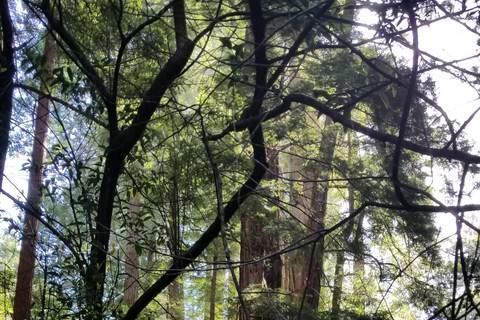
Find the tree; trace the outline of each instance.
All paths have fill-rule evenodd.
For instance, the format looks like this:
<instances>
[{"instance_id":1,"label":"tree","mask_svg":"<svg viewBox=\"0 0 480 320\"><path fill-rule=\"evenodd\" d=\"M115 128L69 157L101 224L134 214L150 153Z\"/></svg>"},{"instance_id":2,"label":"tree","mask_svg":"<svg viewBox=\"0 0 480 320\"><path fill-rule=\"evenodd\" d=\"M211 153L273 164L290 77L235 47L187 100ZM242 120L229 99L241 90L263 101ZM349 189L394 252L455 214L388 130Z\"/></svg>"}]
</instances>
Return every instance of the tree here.
<instances>
[{"instance_id":1,"label":"tree","mask_svg":"<svg viewBox=\"0 0 480 320\"><path fill-rule=\"evenodd\" d=\"M14 33L11 20L9 7L7 0L5 0L0 3L1 6L0 11L2 43L1 50L2 56L0 78L0 145L0 188L2 187L3 173L8 150L10 126L13 102L13 79L15 71L14 56Z\"/></svg>"},{"instance_id":2,"label":"tree","mask_svg":"<svg viewBox=\"0 0 480 320\"><path fill-rule=\"evenodd\" d=\"M25 319L30 319L35 265L37 257L35 253L39 223L38 219L33 215L26 213L24 221L22 243L18 268L15 294L13 318L18 320ZM41 95L38 99L38 104L35 117L35 130L34 135L32 157L30 166L29 185L27 197L27 205L32 207L38 209L42 198L42 188L44 180L45 158L48 130L49 132L48 122L50 110L50 101L47 96ZM48 92L50 83L52 82L52 72L55 65L56 55L56 45L52 35L48 33L45 38L44 52L45 62L44 70L40 70L42 75L40 90L43 92Z\"/></svg>"},{"instance_id":3,"label":"tree","mask_svg":"<svg viewBox=\"0 0 480 320\"><path fill-rule=\"evenodd\" d=\"M60 105L51 127L56 141L49 143L49 160L43 189L45 206L36 209L1 191L44 226L42 232L57 240L42 243L40 270L49 295L38 314L44 317L91 319L153 317L198 314L212 301L200 301L199 285L209 267L230 269L224 281L210 279L211 296L224 296L225 314L242 312L241 318L267 317L317 319L339 316L348 319L361 318L363 313L378 319L406 314L406 305L423 306L414 295L426 292L432 280L438 288L445 284L445 296L424 294L432 301L423 315L457 318L477 312L475 284L477 253L460 229L478 230L466 213L480 209L479 205L462 205L467 178L473 178L480 160L462 134L465 127L453 123L435 101L433 84L423 75L434 69L446 69L473 83L478 73L459 67L455 61L443 61L419 49L418 28L425 23L445 19L462 21L470 32L475 32L469 21L479 10L465 2L461 8L433 2L341 3L334 1L281 1L199 2L176 0L167 3L126 1L60 2L24 0L25 8L54 33L63 61L55 71L49 98ZM436 240L432 214L446 211L458 221L458 233L450 266L453 279L427 277L429 269L443 275L447 266L433 263L437 258L440 240ZM453 206L438 201L424 179L434 178L422 169L426 165L445 164L449 161L462 173ZM368 295L362 309L349 299L356 285L348 273L356 268L349 258L364 263L363 291ZM206 250L219 237L224 253L215 264L205 264ZM139 285L138 297L127 292L131 305L123 301L125 273L131 273ZM141 209L130 231L128 201L137 196L142 199ZM346 14L355 10L370 10L379 20L366 23ZM403 63L395 51L398 44L412 52L411 64ZM27 83L39 75L32 74L14 85L23 91L39 92ZM349 157L345 131L352 136L359 155ZM122 254L133 241L138 260L132 255L127 258ZM296 281L294 298L284 283ZM357 33L361 30L374 29L372 39ZM286 267L301 266L295 273L286 273ZM286 257L304 257L291 265ZM411 308L409 317L419 316L420 310ZM133 272L123 271L129 259ZM178 302L179 309L172 313L171 303ZM246 293L259 297L255 302Z\"/></svg>"}]
</instances>

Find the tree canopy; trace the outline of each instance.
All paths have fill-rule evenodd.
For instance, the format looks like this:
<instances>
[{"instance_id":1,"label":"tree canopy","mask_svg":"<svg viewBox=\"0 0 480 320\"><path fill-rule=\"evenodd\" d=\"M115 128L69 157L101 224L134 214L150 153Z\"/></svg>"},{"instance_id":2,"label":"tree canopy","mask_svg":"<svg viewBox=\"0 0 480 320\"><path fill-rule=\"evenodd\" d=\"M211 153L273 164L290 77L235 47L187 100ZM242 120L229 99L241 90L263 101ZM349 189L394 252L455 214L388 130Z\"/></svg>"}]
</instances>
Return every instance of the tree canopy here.
<instances>
[{"instance_id":1,"label":"tree canopy","mask_svg":"<svg viewBox=\"0 0 480 320\"><path fill-rule=\"evenodd\" d=\"M440 95L459 95L453 85L450 93L438 92L436 80L452 78L479 94L477 55L460 54L447 59L423 45L427 28L432 36L438 23L461 27L459 36L480 36L480 8L475 1L402 0L374 1L328 0L100 1L0 0L0 186L2 203L15 204L24 217L5 216L8 226L0 246L1 313L7 319L387 319L473 319L479 316L479 229L476 214L480 208L476 200L480 159L475 130L477 109L470 112L442 105ZM5 163L31 154L32 158L22 168L30 173L28 194L16 195L5 189L2 179L17 183L4 171ZM446 212L456 224L449 235L438 227Z\"/></svg>"}]
</instances>

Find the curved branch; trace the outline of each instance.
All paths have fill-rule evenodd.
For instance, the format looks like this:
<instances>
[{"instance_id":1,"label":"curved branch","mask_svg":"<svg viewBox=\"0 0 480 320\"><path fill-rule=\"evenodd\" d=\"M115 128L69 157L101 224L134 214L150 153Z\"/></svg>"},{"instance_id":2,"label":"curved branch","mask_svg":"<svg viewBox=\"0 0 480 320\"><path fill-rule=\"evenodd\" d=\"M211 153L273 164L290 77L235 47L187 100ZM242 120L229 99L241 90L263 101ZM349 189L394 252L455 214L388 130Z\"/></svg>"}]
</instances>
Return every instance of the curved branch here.
<instances>
[{"instance_id":1,"label":"curved branch","mask_svg":"<svg viewBox=\"0 0 480 320\"><path fill-rule=\"evenodd\" d=\"M253 125L267 121L276 117L286 112L291 110L291 104L294 102L307 105L328 116L335 122L339 123L348 128L365 135L380 142L396 144L398 139L397 136L378 131L367 127L355 121L348 119L336 110L331 109L319 101L311 97L300 94L292 94L285 97L283 103L270 111L261 114L255 117L238 121L230 124L222 133L208 137L209 140L217 140L222 138L229 133L235 131L239 132L246 129L249 125ZM456 160L473 164L480 164L480 156L475 155L456 150L452 150L432 148L416 144L405 139L402 144L404 148L421 154L438 158L444 158L448 160Z\"/></svg>"},{"instance_id":2,"label":"curved branch","mask_svg":"<svg viewBox=\"0 0 480 320\"><path fill-rule=\"evenodd\" d=\"M32 215L34 217L56 236L64 245L68 248L75 258L80 270L80 275L85 276L85 270L84 268L88 263L82 258L71 244L71 242L66 238L47 221L43 217L42 213L40 211L29 204L25 204L18 200L10 194L4 190L0 188L0 193L4 194L8 198L28 214Z\"/></svg>"},{"instance_id":3,"label":"curved branch","mask_svg":"<svg viewBox=\"0 0 480 320\"><path fill-rule=\"evenodd\" d=\"M19 83L15 83L13 84L14 88L24 89L23 90L34 92L40 96L50 99L49 100L57 102L71 110L83 116L101 126L108 129L108 125L102 121L94 117L89 115L84 111L65 101L59 98L55 97L50 94L46 93L41 90L34 87Z\"/></svg>"},{"instance_id":4,"label":"curved branch","mask_svg":"<svg viewBox=\"0 0 480 320\"><path fill-rule=\"evenodd\" d=\"M75 57L77 61L84 71L84 73L100 93L108 111L109 117L109 124L113 130L111 131L116 131L116 122L117 124L115 105L110 93L98 74L76 41L72 36L65 28L62 22L55 18L50 6L50 0L43 0L40 5L33 4L29 2L25 1L29 6L38 6L48 21L51 27L65 43Z\"/></svg>"}]
</instances>

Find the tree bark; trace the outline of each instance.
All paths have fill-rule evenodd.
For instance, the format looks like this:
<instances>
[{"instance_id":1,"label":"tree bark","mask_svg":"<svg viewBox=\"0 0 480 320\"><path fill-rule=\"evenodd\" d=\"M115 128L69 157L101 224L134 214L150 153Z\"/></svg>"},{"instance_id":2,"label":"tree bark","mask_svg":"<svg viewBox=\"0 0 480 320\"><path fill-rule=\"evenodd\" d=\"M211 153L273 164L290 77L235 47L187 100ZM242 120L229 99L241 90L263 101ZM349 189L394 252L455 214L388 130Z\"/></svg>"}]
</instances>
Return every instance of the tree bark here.
<instances>
[{"instance_id":1,"label":"tree bark","mask_svg":"<svg viewBox=\"0 0 480 320\"><path fill-rule=\"evenodd\" d=\"M268 208L262 211L266 217L261 218L258 212L250 213L243 213L241 217L241 244L240 259L245 262L254 260L271 254L280 250L280 242L276 234L266 233L264 229L266 221L273 221L279 216L277 211L273 212ZM280 255L275 255L263 261L255 263L248 263L240 268L240 287L243 293L247 293L248 286L255 285L272 289L276 289L281 287L282 273L282 263ZM271 147L267 152L267 158L269 169L265 175L264 181L274 181L278 180L279 167L278 162L278 151ZM246 319L244 312L240 309L240 319ZM264 319L261 317L252 315L250 319Z\"/></svg>"},{"instance_id":2,"label":"tree bark","mask_svg":"<svg viewBox=\"0 0 480 320\"><path fill-rule=\"evenodd\" d=\"M296 190L293 185L291 193L292 215L306 227L306 232L310 232L319 231L325 228L325 220L327 209L328 190L329 188L328 180L336 144L336 131L327 131L333 121L330 118L326 116L320 144L322 157L323 169L317 170L304 166L304 159L299 157L291 156L291 177L292 181L302 180L306 177L314 181L319 180L328 181L323 183L309 182L303 182L301 186L301 190ZM315 246L304 248L288 255L289 262L287 268L288 275L284 285L286 289L296 294L296 302L300 305L305 294L305 307L309 309L317 310L319 305L322 277L323 279L323 261L324 241L322 237L318 241Z\"/></svg>"},{"instance_id":3,"label":"tree bark","mask_svg":"<svg viewBox=\"0 0 480 320\"><path fill-rule=\"evenodd\" d=\"M179 256L181 251L181 238L182 240L180 229L180 203L179 192L176 178L174 175L173 179L172 192L170 200L170 210L169 233L168 231L169 239L169 244L171 253L174 258ZM169 296L168 306L168 310L171 318L177 320L183 320L185 317L184 305L183 296L184 298L183 289L183 285L178 278L168 286L168 298Z\"/></svg>"},{"instance_id":4,"label":"tree bark","mask_svg":"<svg viewBox=\"0 0 480 320\"><path fill-rule=\"evenodd\" d=\"M210 284L211 288L210 293L209 317L209 320L215 320L215 315L216 295L217 275L218 271L216 262L218 258L218 257L215 253L213 257L213 262L214 262L212 266Z\"/></svg>"},{"instance_id":5,"label":"tree bark","mask_svg":"<svg viewBox=\"0 0 480 320\"><path fill-rule=\"evenodd\" d=\"M264 274L265 286L270 289L276 289L281 288L282 282L282 261L280 255L276 254L265 260L264 265ZM269 169L265 175L264 180L278 182L280 172L279 159L279 151L274 148L267 149L267 158ZM270 255L280 250L280 240L278 234L275 234L262 232L263 238L262 242L264 243L265 249L264 255ZM266 215L266 219L271 222L276 220L279 216L278 210L273 211L271 210L267 210ZM274 196L275 190L272 190L270 197L273 199L274 205L279 201L280 196Z\"/></svg>"},{"instance_id":6,"label":"tree bark","mask_svg":"<svg viewBox=\"0 0 480 320\"><path fill-rule=\"evenodd\" d=\"M357 217L355 237L353 242L354 262L353 267L354 273L354 277L353 281L354 285L355 306L359 308L364 314L365 310L366 296L364 281L365 268L365 264L362 252L363 225L363 222L365 215L364 211Z\"/></svg>"},{"instance_id":7,"label":"tree bark","mask_svg":"<svg viewBox=\"0 0 480 320\"><path fill-rule=\"evenodd\" d=\"M332 311L337 314L341 309L341 302L343 290L344 272L345 256L345 252L344 248L339 247L337 253L335 269L334 286L332 298ZM351 247L350 238L353 232L355 220L351 219L347 224L342 234L343 238L341 240L347 247ZM349 215L353 214L355 210L355 195L354 190L352 185L348 185L348 201ZM351 138L352 132L348 130L347 134L348 154L348 163L352 165L352 149Z\"/></svg>"},{"instance_id":8,"label":"tree bark","mask_svg":"<svg viewBox=\"0 0 480 320\"><path fill-rule=\"evenodd\" d=\"M14 55L14 48L13 29L8 6L8 0L0 0L0 17L2 41L0 51L1 49L2 59L0 59L0 191L2 187L3 176L9 143L9 135L13 101L13 77L15 72L15 68L13 59Z\"/></svg>"},{"instance_id":9,"label":"tree bark","mask_svg":"<svg viewBox=\"0 0 480 320\"><path fill-rule=\"evenodd\" d=\"M168 300L169 298L167 309L169 314L168 319L177 320L181 320L185 319L184 302L183 285L178 278L168 286Z\"/></svg>"},{"instance_id":10,"label":"tree bark","mask_svg":"<svg viewBox=\"0 0 480 320\"><path fill-rule=\"evenodd\" d=\"M19 320L30 319L33 289L33 284L36 258L35 251L39 222L36 218L29 214L25 214L23 229L23 236L21 246L14 303L14 320ZM45 97L39 97L35 121L35 129L27 198L27 203L34 208L38 208L42 198L42 187L44 178L45 146L47 140L49 111L50 100ZM48 93L48 85L51 81L52 73L56 57L56 45L52 35L48 33L45 39L44 55L46 56L46 76L42 78L41 90Z\"/></svg>"},{"instance_id":11,"label":"tree bark","mask_svg":"<svg viewBox=\"0 0 480 320\"><path fill-rule=\"evenodd\" d=\"M131 197L129 203L129 215L126 226L127 236L126 256L125 267L126 279L124 285L124 301L130 304L134 303L138 296L139 284L138 282L139 278L139 257L135 248L138 242L138 231L135 225L140 209L140 200L135 197Z\"/></svg>"},{"instance_id":12,"label":"tree bark","mask_svg":"<svg viewBox=\"0 0 480 320\"><path fill-rule=\"evenodd\" d=\"M241 216L241 237L240 260L246 262L263 257L265 249L262 240L262 226L263 222L259 218L256 212L243 212ZM248 287L252 285L262 285L263 275L263 262L247 263L240 268L240 288L243 294L248 294ZM247 316L240 307L240 320L246 320ZM257 320L261 318L251 315L250 319ZM247 295L245 301L250 302Z\"/></svg>"}]
</instances>

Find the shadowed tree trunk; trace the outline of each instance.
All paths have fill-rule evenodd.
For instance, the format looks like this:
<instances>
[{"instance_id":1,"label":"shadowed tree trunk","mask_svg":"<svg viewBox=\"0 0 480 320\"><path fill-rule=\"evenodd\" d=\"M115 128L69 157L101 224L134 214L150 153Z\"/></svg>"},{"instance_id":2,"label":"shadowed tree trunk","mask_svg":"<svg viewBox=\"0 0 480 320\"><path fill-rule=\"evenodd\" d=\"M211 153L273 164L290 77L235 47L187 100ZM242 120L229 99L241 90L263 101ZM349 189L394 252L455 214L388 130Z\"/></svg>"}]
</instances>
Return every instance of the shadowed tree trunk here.
<instances>
[{"instance_id":1,"label":"shadowed tree trunk","mask_svg":"<svg viewBox=\"0 0 480 320\"><path fill-rule=\"evenodd\" d=\"M7 0L0 0L1 45L0 50L2 57L0 60L0 67L2 70L0 73L0 189L2 189L3 176L9 143L9 136L13 98L13 78L15 71L14 60L13 62L14 54L13 29Z\"/></svg>"},{"instance_id":2,"label":"shadowed tree trunk","mask_svg":"<svg viewBox=\"0 0 480 320\"><path fill-rule=\"evenodd\" d=\"M332 298L332 310L337 313L340 309L340 305L343 288L344 273L345 253L344 248L339 248L336 259L335 271L334 286ZM346 244L349 243L349 238L353 231L354 220L351 220L343 231L343 238ZM354 209L354 193L353 188L349 185L348 191L349 211L349 215L353 213ZM345 20L352 21L354 20L355 10L351 9L344 9L342 16ZM351 25L347 25L343 31L344 37L350 41L352 29ZM351 163L351 132L347 132L348 138L348 159ZM353 6L356 1L349 0L345 0L345 7Z\"/></svg>"},{"instance_id":3,"label":"shadowed tree trunk","mask_svg":"<svg viewBox=\"0 0 480 320\"><path fill-rule=\"evenodd\" d=\"M216 262L218 258L217 254L214 254L213 259L212 269L210 272L210 298L208 318L206 316L206 320L215 320L215 313L216 295L217 277L218 271Z\"/></svg>"},{"instance_id":4,"label":"shadowed tree trunk","mask_svg":"<svg viewBox=\"0 0 480 320\"><path fill-rule=\"evenodd\" d=\"M264 255L265 248L262 242L262 226L263 222L258 216L256 212L242 212L241 217L241 237L240 260L245 262L260 258ZM252 285L261 285L263 280L263 269L264 265L263 262L258 262L254 263L250 263L243 265L240 269L240 282L239 280L240 288L243 293L248 293L248 287ZM240 309L240 320L246 320L248 316ZM251 314L251 319L261 319Z\"/></svg>"},{"instance_id":5,"label":"shadowed tree trunk","mask_svg":"<svg viewBox=\"0 0 480 320\"><path fill-rule=\"evenodd\" d=\"M278 216L278 212L267 209L261 211L262 215L258 212L243 212L241 218L241 248L240 255L241 261L251 261L271 254L280 250L280 240L277 235L270 232L265 232L264 227L268 222L272 223ZM254 285L271 289L276 289L281 287L282 275L282 263L280 255L275 255L265 260L255 263L248 263L240 268L240 287L242 291L246 293L249 286ZM278 151L271 147L267 152L267 158L269 169L265 175L264 181L277 181L279 172L278 157ZM263 317L256 316L252 314L250 319L263 319ZM244 312L240 311L240 319L246 319ZM272 201L279 200L273 196Z\"/></svg>"},{"instance_id":6,"label":"shadowed tree trunk","mask_svg":"<svg viewBox=\"0 0 480 320\"><path fill-rule=\"evenodd\" d=\"M274 255L265 260L264 265L264 271L265 287L272 289L276 289L281 288L282 282L282 261L280 255ZM279 150L273 148L267 149L267 157L269 168L264 177L264 181L273 181L275 186L277 185L279 178L280 171L279 162ZM267 233L263 232L263 241L265 248L264 256L280 251L280 241L278 233ZM274 223L279 217L278 208L277 210L267 210L266 215L267 222ZM279 200L279 196L274 196L275 191L273 189L271 197L275 205Z\"/></svg>"},{"instance_id":7,"label":"shadowed tree trunk","mask_svg":"<svg viewBox=\"0 0 480 320\"><path fill-rule=\"evenodd\" d=\"M293 185L291 190L292 215L305 226L308 233L319 231L325 228L325 219L327 207L330 171L336 144L336 132L334 128L329 128L332 123L330 118L326 117L323 131L321 132L322 136L320 143L322 168L315 170L311 167L305 167L303 158L295 157L291 156L291 177L293 181L297 181L307 178L313 181L320 180L326 181L321 183L313 182L303 182L298 191ZM318 310L323 272L323 261L324 239L320 238L316 244L296 251L288 255L289 262L287 268L288 275L284 285L286 289L296 294L296 300L299 306L305 294L304 306L309 309Z\"/></svg>"},{"instance_id":8,"label":"shadowed tree trunk","mask_svg":"<svg viewBox=\"0 0 480 320\"><path fill-rule=\"evenodd\" d=\"M176 257L180 256L181 243L180 220L180 209L179 192L177 182L174 175L172 193L170 201L170 215L171 213L169 224L169 240L170 250L173 256ZM181 320L185 318L184 303L183 284L178 277L174 282L169 285L168 290L168 311L172 319Z\"/></svg>"},{"instance_id":9,"label":"shadowed tree trunk","mask_svg":"<svg viewBox=\"0 0 480 320\"><path fill-rule=\"evenodd\" d=\"M364 313L365 311L365 306L367 293L365 290L364 276L365 272L365 265L362 250L363 226L363 221L365 216L365 212L363 212L356 218L356 228L355 237L353 241L354 263L353 265L354 277L353 281L354 285L355 306L360 309Z\"/></svg>"},{"instance_id":10,"label":"shadowed tree trunk","mask_svg":"<svg viewBox=\"0 0 480 320\"><path fill-rule=\"evenodd\" d=\"M39 222L36 218L29 214L25 214L22 236L22 241L17 275L17 279L14 303L14 320L19 320L30 319L33 289L33 285L36 257L35 251ZM27 199L28 204L38 209L42 196L42 187L44 178L45 146L47 140L49 111L50 100L48 98L39 96L38 105L36 110L34 138ZM56 54L56 45L54 40L49 32L45 39L44 55L46 56L46 63L45 67L47 71L42 79L41 90L48 93L48 85L51 81L52 71L55 64Z\"/></svg>"},{"instance_id":11,"label":"shadowed tree trunk","mask_svg":"<svg viewBox=\"0 0 480 320\"><path fill-rule=\"evenodd\" d=\"M129 215L126 226L127 236L128 243L126 247L126 256L125 267L126 279L124 285L124 301L130 304L134 303L138 296L139 285L138 281L139 277L139 257L135 248L138 241L138 231L135 226L140 210L140 200L133 196L129 201Z\"/></svg>"},{"instance_id":12,"label":"shadowed tree trunk","mask_svg":"<svg viewBox=\"0 0 480 320\"><path fill-rule=\"evenodd\" d=\"M336 259L335 271L334 286L332 298L332 311L336 312L340 311L341 301L343 290L344 272L345 256L345 252L344 248L339 248ZM343 235L343 240L346 245L349 246L349 239L353 231L353 225L355 220L351 219L344 230ZM349 214L352 214L354 211L354 193L352 187L348 187L349 199Z\"/></svg>"}]
</instances>

